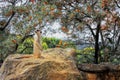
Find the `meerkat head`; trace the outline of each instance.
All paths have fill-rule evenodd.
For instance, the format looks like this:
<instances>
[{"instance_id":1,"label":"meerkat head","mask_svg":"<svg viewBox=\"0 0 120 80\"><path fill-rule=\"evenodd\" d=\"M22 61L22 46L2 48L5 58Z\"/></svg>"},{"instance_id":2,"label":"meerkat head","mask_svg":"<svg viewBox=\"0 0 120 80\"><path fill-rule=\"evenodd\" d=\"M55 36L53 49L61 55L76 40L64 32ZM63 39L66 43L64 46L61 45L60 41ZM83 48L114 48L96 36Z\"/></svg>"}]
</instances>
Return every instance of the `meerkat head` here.
<instances>
[{"instance_id":1,"label":"meerkat head","mask_svg":"<svg viewBox=\"0 0 120 80\"><path fill-rule=\"evenodd\" d=\"M38 35L36 36L40 36L42 32L40 30L36 30L35 33L36 34Z\"/></svg>"},{"instance_id":2,"label":"meerkat head","mask_svg":"<svg viewBox=\"0 0 120 80\"><path fill-rule=\"evenodd\" d=\"M36 30L35 33L34 38L35 40L39 40L41 38L41 34L42 32L40 30Z\"/></svg>"}]
</instances>

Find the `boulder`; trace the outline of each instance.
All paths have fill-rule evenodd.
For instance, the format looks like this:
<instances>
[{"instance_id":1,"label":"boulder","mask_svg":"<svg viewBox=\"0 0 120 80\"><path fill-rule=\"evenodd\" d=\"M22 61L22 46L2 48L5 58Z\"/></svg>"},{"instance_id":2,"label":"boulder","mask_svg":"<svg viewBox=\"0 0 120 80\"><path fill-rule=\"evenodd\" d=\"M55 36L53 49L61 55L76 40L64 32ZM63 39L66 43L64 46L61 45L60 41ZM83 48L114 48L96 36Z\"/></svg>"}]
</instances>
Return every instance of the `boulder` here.
<instances>
[{"instance_id":1,"label":"boulder","mask_svg":"<svg viewBox=\"0 0 120 80\"><path fill-rule=\"evenodd\" d=\"M80 64L79 63L78 68L80 72L81 75L82 73L82 80L120 80L120 64L114 64L106 62L98 64L87 64L89 63Z\"/></svg>"},{"instance_id":2,"label":"boulder","mask_svg":"<svg viewBox=\"0 0 120 80\"><path fill-rule=\"evenodd\" d=\"M76 50L72 49L53 48L54 49L50 49L43 51L42 56L41 58L35 58L31 56L33 55L17 54L11 55L7 57L2 66L0 69L0 80L81 80L80 77L81 79L80 73L77 68L74 60L75 51Z\"/></svg>"}]
</instances>

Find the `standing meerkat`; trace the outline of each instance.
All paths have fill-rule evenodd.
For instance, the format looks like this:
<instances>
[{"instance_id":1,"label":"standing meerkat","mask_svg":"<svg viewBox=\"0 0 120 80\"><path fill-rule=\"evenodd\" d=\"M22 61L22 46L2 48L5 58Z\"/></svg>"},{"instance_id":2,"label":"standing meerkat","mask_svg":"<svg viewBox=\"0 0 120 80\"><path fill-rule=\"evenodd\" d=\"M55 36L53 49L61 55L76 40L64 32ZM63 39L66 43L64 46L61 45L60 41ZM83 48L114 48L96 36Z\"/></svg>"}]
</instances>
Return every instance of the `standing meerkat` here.
<instances>
[{"instance_id":1,"label":"standing meerkat","mask_svg":"<svg viewBox=\"0 0 120 80\"><path fill-rule=\"evenodd\" d=\"M36 30L35 33L36 34L32 37L34 37L33 46L33 55L25 55L21 57L16 58L16 59L29 58L33 57L36 58L41 58L42 49L42 45L41 40L42 42L41 33L43 33L39 30Z\"/></svg>"},{"instance_id":2,"label":"standing meerkat","mask_svg":"<svg viewBox=\"0 0 120 80\"><path fill-rule=\"evenodd\" d=\"M42 41L41 34L42 32L40 30L36 30L35 32L33 45L33 56L36 58L40 58L41 57L42 49L42 44L41 39Z\"/></svg>"}]
</instances>

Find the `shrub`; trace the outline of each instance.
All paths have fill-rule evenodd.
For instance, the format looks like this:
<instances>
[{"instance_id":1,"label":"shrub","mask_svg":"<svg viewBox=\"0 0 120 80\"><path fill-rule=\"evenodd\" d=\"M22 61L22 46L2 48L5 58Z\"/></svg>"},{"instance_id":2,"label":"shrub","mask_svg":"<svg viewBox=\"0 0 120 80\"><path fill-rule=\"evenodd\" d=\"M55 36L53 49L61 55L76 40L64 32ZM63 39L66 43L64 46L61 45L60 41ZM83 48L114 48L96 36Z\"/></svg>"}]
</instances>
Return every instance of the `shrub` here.
<instances>
[{"instance_id":1,"label":"shrub","mask_svg":"<svg viewBox=\"0 0 120 80\"><path fill-rule=\"evenodd\" d=\"M83 50L76 50L77 56L76 57L78 65L80 63L93 63L94 59L94 48L92 47L86 47L88 48L84 48Z\"/></svg>"},{"instance_id":2,"label":"shrub","mask_svg":"<svg viewBox=\"0 0 120 80\"><path fill-rule=\"evenodd\" d=\"M21 45L20 43L17 51L17 53L26 54L31 54L33 51L33 38L27 38ZM42 45L43 49L53 48L57 46L56 45L59 43L59 39L53 38L49 38L45 37L43 38L42 39Z\"/></svg>"},{"instance_id":3,"label":"shrub","mask_svg":"<svg viewBox=\"0 0 120 80\"><path fill-rule=\"evenodd\" d=\"M42 45L43 49L46 49L44 50L48 49L48 46L46 42L43 42Z\"/></svg>"},{"instance_id":4,"label":"shrub","mask_svg":"<svg viewBox=\"0 0 120 80\"><path fill-rule=\"evenodd\" d=\"M69 41L63 41L59 39L54 38L50 38L44 37L42 39L42 46L44 50L45 48L45 50L49 48L54 48L58 46L58 44L60 48L66 48L70 47L75 48L75 44L74 46L73 42ZM26 54L31 54L33 51L33 38L27 38L21 45L20 43L17 51L17 53Z\"/></svg>"},{"instance_id":5,"label":"shrub","mask_svg":"<svg viewBox=\"0 0 120 80\"><path fill-rule=\"evenodd\" d=\"M59 39L53 38L49 38L46 37L42 38L42 40L43 44L45 42L48 46L48 48L55 48L58 43L59 43Z\"/></svg>"},{"instance_id":6,"label":"shrub","mask_svg":"<svg viewBox=\"0 0 120 80\"><path fill-rule=\"evenodd\" d=\"M21 44L19 44L19 46L17 50L17 53L25 54L29 54L33 53L33 38L28 38Z\"/></svg>"}]
</instances>

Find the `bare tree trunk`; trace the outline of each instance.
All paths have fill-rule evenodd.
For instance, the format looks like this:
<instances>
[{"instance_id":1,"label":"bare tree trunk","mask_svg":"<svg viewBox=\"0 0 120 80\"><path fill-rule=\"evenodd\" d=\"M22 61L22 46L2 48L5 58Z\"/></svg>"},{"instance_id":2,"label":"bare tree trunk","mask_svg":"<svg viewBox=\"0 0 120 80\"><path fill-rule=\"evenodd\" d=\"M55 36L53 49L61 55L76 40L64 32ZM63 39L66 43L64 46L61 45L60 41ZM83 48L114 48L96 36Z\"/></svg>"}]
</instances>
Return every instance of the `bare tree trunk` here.
<instances>
[{"instance_id":1,"label":"bare tree trunk","mask_svg":"<svg viewBox=\"0 0 120 80\"><path fill-rule=\"evenodd\" d=\"M97 27L96 33L95 37L96 36L95 41L95 45L94 48L95 46L95 51L94 58L95 64L98 64L99 54L99 37L100 29L101 21L99 20Z\"/></svg>"}]
</instances>

